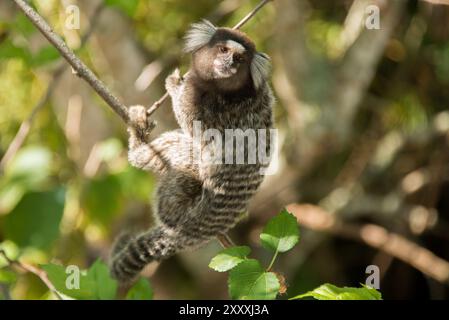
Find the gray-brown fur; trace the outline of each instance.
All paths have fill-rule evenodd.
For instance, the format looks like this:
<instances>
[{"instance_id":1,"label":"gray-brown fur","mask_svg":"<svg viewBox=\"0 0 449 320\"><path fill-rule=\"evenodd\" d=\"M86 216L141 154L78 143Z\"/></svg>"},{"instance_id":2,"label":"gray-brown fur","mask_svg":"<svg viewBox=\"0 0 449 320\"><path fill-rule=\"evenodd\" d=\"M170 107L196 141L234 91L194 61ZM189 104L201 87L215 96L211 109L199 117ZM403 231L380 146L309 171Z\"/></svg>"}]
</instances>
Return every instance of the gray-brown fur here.
<instances>
[{"instance_id":1,"label":"gray-brown fur","mask_svg":"<svg viewBox=\"0 0 449 320\"><path fill-rule=\"evenodd\" d=\"M268 67L267 57L257 53L251 41L240 32L208 25L196 24L188 34L186 47L188 51L192 51L192 68L185 79L181 79L178 70L166 79L166 88L172 99L173 110L181 129L166 133L150 142L146 133L147 123L144 107L133 107L130 111L131 119L140 126L141 130L129 129L129 160L132 165L145 170L149 170L159 175L160 179L156 197L157 201L156 212L159 223L153 228L137 236L124 235L118 240L112 252L111 267L113 276L121 281L131 281L146 264L166 258L182 250L195 248L204 244L221 233L225 233L235 225L246 208L250 198L254 195L263 179L260 169L266 165L259 162L252 164L212 164L206 161L192 162L192 151L199 147L204 153L215 153L217 146L214 141L203 141L199 144L193 143L193 121L201 121L202 130L211 128L219 130L224 138L224 129L269 129L272 125L272 114L273 96L266 80ZM223 53L223 62L215 63L220 67L219 75L214 74L212 63L213 59L219 56L217 46L230 39L244 45L244 56L240 62L227 65L233 58ZM228 76L231 66L238 69L233 75ZM253 59L257 57L259 64L254 71ZM241 49L238 44L230 42L232 48ZM222 146L223 156L225 151L223 142Z\"/></svg>"}]
</instances>

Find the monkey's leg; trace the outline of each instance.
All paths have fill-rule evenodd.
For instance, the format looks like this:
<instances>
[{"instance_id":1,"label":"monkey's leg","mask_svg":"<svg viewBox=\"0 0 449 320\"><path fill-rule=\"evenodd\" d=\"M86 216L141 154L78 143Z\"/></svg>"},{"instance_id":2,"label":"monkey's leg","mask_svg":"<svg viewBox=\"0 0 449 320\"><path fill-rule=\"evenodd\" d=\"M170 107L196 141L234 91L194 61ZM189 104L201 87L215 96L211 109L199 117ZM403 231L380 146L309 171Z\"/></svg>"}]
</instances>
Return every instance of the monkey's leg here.
<instances>
[{"instance_id":1,"label":"monkey's leg","mask_svg":"<svg viewBox=\"0 0 449 320\"><path fill-rule=\"evenodd\" d=\"M192 139L179 130L163 133L159 137L148 143L144 143L138 140L135 135L131 132L128 155L128 159L131 165L144 170L148 170L160 175L167 173L170 170L176 170L189 171L194 170L195 166L193 159L192 143Z\"/></svg>"}]
</instances>

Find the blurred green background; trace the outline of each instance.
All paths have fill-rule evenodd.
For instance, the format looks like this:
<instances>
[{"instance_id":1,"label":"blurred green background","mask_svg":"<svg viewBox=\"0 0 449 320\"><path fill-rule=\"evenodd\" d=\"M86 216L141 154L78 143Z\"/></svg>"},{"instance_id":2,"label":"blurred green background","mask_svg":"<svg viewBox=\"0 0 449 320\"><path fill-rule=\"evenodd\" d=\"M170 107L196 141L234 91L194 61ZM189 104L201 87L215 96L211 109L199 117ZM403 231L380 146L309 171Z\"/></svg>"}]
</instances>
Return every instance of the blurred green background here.
<instances>
[{"instance_id":1,"label":"blurred green background","mask_svg":"<svg viewBox=\"0 0 449 320\"><path fill-rule=\"evenodd\" d=\"M257 238L264 223L284 207L293 203L313 205L339 221L343 227L320 230L315 221L301 222L301 209L297 213L301 230L301 241L293 251L279 258L275 267L287 278L288 292L280 298L288 298L326 282L354 287L365 282L367 266L374 264L380 267L380 289L385 299L447 299L449 295L449 157L449 3L437 5L432 1L378 0L277 0L262 9L243 29L255 42L259 50L269 54L273 61L272 85L277 98L275 113L280 140L279 167L275 174L268 177L251 205L248 217L230 234L236 243L249 245L262 261L271 259L258 246ZM124 228L143 229L152 224L152 195L156 181L150 174L131 168L127 162L126 129L120 120L96 94L65 65L56 52L11 1L0 1L0 156L4 157L18 130L27 131L27 120L32 114L29 131L21 148L7 161L2 160L0 170L0 245L11 258L37 265L51 262L88 268L98 257L106 260L113 238ZM259 2L254 0L159 0L113 0L99 1L77 0L33 0L32 4L76 52L126 105L141 104L149 106L163 94L164 78L178 66L187 71L189 58L182 53L182 38L190 23L206 18L221 26L233 26ZM225 275L210 270L206 265L221 247L215 242L195 252L180 254L162 263L151 278L156 299L220 299L228 297ZM404 260L346 234L347 228L360 228L372 223L403 237L441 257L437 264L428 256L423 257L423 268L441 267L439 278L416 267L414 251ZM48 298L48 288L34 275L27 273L12 274L0 256L0 298L27 299ZM159 123L154 135L177 127L168 104L158 110L154 117ZM81 18L80 30L65 28L71 3L79 6ZM379 7L380 29L367 29L365 23L372 13L366 9L371 5Z\"/></svg>"}]
</instances>

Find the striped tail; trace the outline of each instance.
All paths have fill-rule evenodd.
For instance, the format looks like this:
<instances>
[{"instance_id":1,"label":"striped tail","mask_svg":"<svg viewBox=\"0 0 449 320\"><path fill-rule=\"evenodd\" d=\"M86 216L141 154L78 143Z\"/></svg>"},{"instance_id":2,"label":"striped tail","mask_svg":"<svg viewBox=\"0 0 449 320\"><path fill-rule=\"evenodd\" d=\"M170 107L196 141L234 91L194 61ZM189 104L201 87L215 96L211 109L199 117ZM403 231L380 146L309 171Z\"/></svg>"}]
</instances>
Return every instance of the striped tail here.
<instances>
[{"instance_id":1,"label":"striped tail","mask_svg":"<svg viewBox=\"0 0 449 320\"><path fill-rule=\"evenodd\" d=\"M112 251L110 265L111 273L114 278L122 282L128 282L133 280L147 264L172 256L177 251L175 238L162 226L158 226L144 233L134 237L128 234L125 234L119 237L114 246Z\"/></svg>"}]
</instances>

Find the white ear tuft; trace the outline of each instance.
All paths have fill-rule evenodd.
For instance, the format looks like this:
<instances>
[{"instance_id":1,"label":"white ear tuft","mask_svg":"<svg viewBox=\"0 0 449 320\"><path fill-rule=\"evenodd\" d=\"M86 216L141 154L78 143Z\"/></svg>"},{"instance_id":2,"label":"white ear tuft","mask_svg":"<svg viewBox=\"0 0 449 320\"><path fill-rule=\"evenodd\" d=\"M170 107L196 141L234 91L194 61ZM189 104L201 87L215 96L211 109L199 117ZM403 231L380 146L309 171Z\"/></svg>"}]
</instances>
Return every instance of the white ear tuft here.
<instances>
[{"instance_id":1,"label":"white ear tuft","mask_svg":"<svg viewBox=\"0 0 449 320\"><path fill-rule=\"evenodd\" d=\"M271 66L271 60L269 56L263 53L256 53L253 58L252 62L251 63L251 74L255 88L258 90L263 83L267 79L270 72Z\"/></svg>"},{"instance_id":2,"label":"white ear tuft","mask_svg":"<svg viewBox=\"0 0 449 320\"><path fill-rule=\"evenodd\" d=\"M190 29L187 33L185 37L185 42L184 51L188 53L193 52L197 50L207 44L211 39L215 33L217 29L212 23L207 20L203 19L202 22L192 24Z\"/></svg>"}]
</instances>

